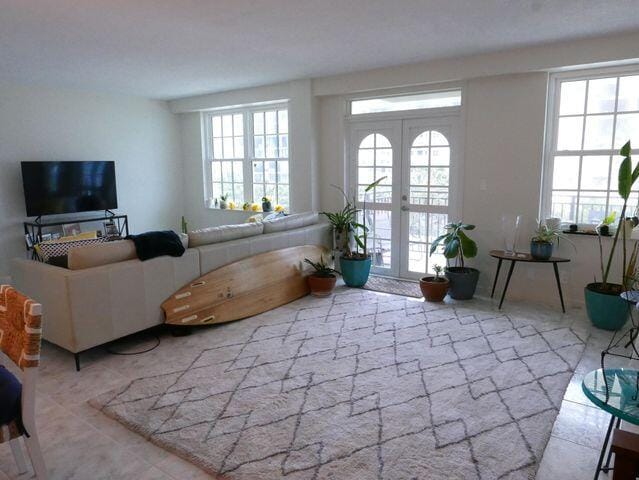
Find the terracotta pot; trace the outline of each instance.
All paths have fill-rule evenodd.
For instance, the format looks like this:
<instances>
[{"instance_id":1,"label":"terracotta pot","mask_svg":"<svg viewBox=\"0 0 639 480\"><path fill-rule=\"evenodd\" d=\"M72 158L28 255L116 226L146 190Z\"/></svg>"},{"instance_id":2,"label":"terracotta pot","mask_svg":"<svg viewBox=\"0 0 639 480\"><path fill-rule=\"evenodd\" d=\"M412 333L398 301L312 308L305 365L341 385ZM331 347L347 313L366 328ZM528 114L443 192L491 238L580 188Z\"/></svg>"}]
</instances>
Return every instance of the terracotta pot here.
<instances>
[{"instance_id":1,"label":"terracotta pot","mask_svg":"<svg viewBox=\"0 0 639 480\"><path fill-rule=\"evenodd\" d=\"M308 284L311 291L311 295L318 297L325 297L330 296L334 288L336 283L336 279L335 275L328 276L324 276L310 275L308 278Z\"/></svg>"},{"instance_id":2,"label":"terracotta pot","mask_svg":"<svg viewBox=\"0 0 639 480\"><path fill-rule=\"evenodd\" d=\"M439 277L439 281L435 281L435 277L430 276L420 278L420 287L426 301L433 302L442 302L447 293L449 288L449 280L444 277Z\"/></svg>"}]
</instances>

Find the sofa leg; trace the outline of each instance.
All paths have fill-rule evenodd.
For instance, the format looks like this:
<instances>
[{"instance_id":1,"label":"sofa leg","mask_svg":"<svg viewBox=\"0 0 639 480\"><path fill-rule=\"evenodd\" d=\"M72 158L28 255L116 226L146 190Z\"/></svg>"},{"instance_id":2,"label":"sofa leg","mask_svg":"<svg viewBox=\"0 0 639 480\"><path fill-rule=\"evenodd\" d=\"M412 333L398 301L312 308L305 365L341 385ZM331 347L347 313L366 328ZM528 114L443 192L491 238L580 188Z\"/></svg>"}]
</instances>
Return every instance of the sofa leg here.
<instances>
[{"instance_id":1,"label":"sofa leg","mask_svg":"<svg viewBox=\"0 0 639 480\"><path fill-rule=\"evenodd\" d=\"M187 326L179 326L169 325L169 330L172 336L176 337L180 337L190 335L191 333L191 328Z\"/></svg>"},{"instance_id":2,"label":"sofa leg","mask_svg":"<svg viewBox=\"0 0 639 480\"><path fill-rule=\"evenodd\" d=\"M76 371L78 371L79 372L81 368L80 365L80 353L74 353L75 363L76 367Z\"/></svg>"}]
</instances>

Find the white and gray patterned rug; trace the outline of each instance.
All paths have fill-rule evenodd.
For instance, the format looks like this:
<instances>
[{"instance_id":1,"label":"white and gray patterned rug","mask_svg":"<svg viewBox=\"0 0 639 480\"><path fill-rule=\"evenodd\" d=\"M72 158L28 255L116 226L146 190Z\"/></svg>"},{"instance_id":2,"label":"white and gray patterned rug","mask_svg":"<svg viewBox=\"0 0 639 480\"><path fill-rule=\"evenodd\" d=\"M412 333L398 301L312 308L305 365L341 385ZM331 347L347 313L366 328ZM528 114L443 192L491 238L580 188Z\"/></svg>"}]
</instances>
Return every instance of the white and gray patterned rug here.
<instances>
[{"instance_id":1,"label":"white and gray patterned rug","mask_svg":"<svg viewBox=\"0 0 639 480\"><path fill-rule=\"evenodd\" d=\"M259 316L210 329L185 338L200 347L188 350L187 368L171 368L171 359L166 359L166 373L141 377L120 389L93 400L92 405L159 445L226 479L319 479L354 480L381 479L528 479L534 476L571 375L582 353L586 334L571 327L568 319L560 316L507 314L495 311L487 301L434 305L409 298L341 287L333 297L324 300L308 297ZM205 335L206 343L192 342L194 335Z\"/></svg>"}]
</instances>

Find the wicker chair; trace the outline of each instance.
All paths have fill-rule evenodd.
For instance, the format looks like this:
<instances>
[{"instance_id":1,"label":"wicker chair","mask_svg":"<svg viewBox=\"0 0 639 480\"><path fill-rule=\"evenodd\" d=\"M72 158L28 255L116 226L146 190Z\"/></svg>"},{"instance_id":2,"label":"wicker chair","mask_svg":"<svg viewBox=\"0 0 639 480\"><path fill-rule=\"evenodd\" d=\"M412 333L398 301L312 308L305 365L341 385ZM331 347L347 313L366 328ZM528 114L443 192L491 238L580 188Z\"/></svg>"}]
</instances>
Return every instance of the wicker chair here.
<instances>
[{"instance_id":1,"label":"wicker chair","mask_svg":"<svg viewBox=\"0 0 639 480\"><path fill-rule=\"evenodd\" d=\"M0 354L0 361L7 358L15 364L21 372L22 392L21 404L23 425L26 432L24 439L37 479L42 480L47 478L46 469L39 443L35 422L35 386L40 356L41 334L41 305L23 295L10 286L2 285L0 289L0 350L4 355ZM20 474L26 473L27 467L18 438L23 435L18 425L14 422L9 425L0 427L0 443L9 442L12 451Z\"/></svg>"}]
</instances>

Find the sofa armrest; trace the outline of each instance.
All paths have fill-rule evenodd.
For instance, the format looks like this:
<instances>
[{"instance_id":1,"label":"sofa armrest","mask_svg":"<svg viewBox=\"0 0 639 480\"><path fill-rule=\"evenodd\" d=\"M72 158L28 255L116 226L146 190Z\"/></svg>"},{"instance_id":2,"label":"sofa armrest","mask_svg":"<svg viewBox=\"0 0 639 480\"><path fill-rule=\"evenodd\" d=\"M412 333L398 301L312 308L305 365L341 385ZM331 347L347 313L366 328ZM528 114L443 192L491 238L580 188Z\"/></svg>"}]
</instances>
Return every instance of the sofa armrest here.
<instances>
[{"instance_id":1,"label":"sofa armrest","mask_svg":"<svg viewBox=\"0 0 639 480\"><path fill-rule=\"evenodd\" d=\"M32 298L43 306L43 338L70 351L75 352L73 327L71 317L70 301L67 282L67 277L71 272L66 269L36 261L23 259L13 259L11 265L11 275L15 288Z\"/></svg>"}]
</instances>

